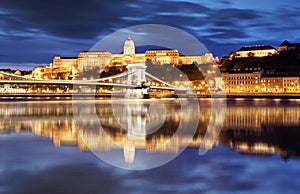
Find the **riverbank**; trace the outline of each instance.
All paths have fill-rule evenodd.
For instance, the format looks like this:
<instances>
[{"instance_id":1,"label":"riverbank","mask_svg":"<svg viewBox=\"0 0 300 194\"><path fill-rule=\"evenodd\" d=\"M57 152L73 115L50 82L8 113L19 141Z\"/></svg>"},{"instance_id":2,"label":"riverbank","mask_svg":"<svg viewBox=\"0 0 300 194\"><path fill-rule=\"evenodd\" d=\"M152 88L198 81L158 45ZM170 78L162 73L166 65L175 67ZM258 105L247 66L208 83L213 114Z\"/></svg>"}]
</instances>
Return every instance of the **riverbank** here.
<instances>
[{"instance_id":1,"label":"riverbank","mask_svg":"<svg viewBox=\"0 0 300 194\"><path fill-rule=\"evenodd\" d=\"M32 100L37 99L41 100L62 99L101 99L120 98L124 98L124 93L0 93L0 100ZM201 98L247 98L252 99L259 98L282 99L300 99L300 94L298 93L260 93L244 94L246 93L228 93L226 94L203 94L193 95L177 94L149 94L150 98L196 98L194 97Z\"/></svg>"},{"instance_id":2,"label":"riverbank","mask_svg":"<svg viewBox=\"0 0 300 194\"><path fill-rule=\"evenodd\" d=\"M227 93L226 96L228 98L263 98L280 99L300 99L300 93ZM216 96L218 96L217 94Z\"/></svg>"},{"instance_id":3,"label":"riverbank","mask_svg":"<svg viewBox=\"0 0 300 194\"><path fill-rule=\"evenodd\" d=\"M67 100L78 99L76 100L83 99L81 100L88 99L102 99L119 98L123 98L125 94L119 93L73 93L24 93L0 93L0 100L4 101L15 100L62 100Z\"/></svg>"}]
</instances>

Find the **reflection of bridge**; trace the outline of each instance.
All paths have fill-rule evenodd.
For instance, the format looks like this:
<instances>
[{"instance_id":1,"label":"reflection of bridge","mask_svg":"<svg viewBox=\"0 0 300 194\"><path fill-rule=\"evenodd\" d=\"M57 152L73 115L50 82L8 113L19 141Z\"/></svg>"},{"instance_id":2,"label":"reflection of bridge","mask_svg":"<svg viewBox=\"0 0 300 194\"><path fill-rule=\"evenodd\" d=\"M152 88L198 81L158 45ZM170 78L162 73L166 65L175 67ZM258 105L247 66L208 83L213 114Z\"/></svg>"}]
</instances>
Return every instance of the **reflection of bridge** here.
<instances>
[{"instance_id":1,"label":"reflection of bridge","mask_svg":"<svg viewBox=\"0 0 300 194\"><path fill-rule=\"evenodd\" d=\"M128 64L127 71L113 76L96 79L85 80L74 79L76 80L48 80L31 78L4 72L0 72L0 74L4 79L0 80L0 85L2 84L30 86L31 85L51 85L74 86L95 86L93 87L100 86L106 87L105 86L120 88L126 88L126 94L135 96L140 94L147 93L148 89L162 90L181 91L187 91L187 88L180 88L173 85L162 80L147 72L145 63L140 63L136 64ZM158 84L148 84L151 82L155 82Z\"/></svg>"},{"instance_id":2,"label":"reflection of bridge","mask_svg":"<svg viewBox=\"0 0 300 194\"><path fill-rule=\"evenodd\" d=\"M148 153L157 152L164 152L173 153L179 150L183 144L190 142L191 147L196 147L203 146L203 138L211 117L210 99L201 104L199 118L192 112L196 110L192 106L183 114L179 111L180 107L177 103L168 103L169 101L162 100L169 111L170 120L163 118L161 109L156 100L143 101L138 102L147 104L146 108L143 104L138 103L134 106L127 107L127 105L122 103L115 104L114 108L119 111L113 111L113 107L110 101L93 103L89 102L85 102L80 106L73 106L72 102L53 101L45 104L43 101L37 102L2 102L0 105L0 133L31 132L38 136L50 137L56 146L65 145L77 145L80 150L89 150L85 145L89 145L89 149L93 151L99 151L120 150L126 143L130 146L135 145L137 149L146 149ZM300 151L299 147L300 137L299 125L300 121L300 105L292 102L272 106L264 100L259 103L249 106L249 102L234 102L242 104L228 104L226 111L226 117L222 132L220 133L219 142L231 148L244 153L259 154L263 155L268 154L278 154L282 157L296 156L300 157ZM144 124L146 118L146 127L153 126L157 126L159 119L163 119L171 124L162 126L155 134L149 135L145 138L142 136L133 136L137 131L132 125L131 129L135 131L123 130L128 124ZM190 141L191 137L184 133L177 133L176 136L173 132L177 127L180 119L187 120L199 120L198 129L191 142ZM83 116L81 125L76 124L74 118L74 114L79 114L81 112ZM125 152L127 162L133 161L134 152ZM92 117L93 113L91 110L95 106L97 114L96 119ZM96 127L98 122L101 123L102 129ZM131 117L127 117L127 114L133 113ZM130 144L130 140L134 140L134 144ZM133 151L132 147L125 148ZM95 125L95 130L88 130L94 127ZM136 101L130 100L130 104Z\"/></svg>"}]
</instances>

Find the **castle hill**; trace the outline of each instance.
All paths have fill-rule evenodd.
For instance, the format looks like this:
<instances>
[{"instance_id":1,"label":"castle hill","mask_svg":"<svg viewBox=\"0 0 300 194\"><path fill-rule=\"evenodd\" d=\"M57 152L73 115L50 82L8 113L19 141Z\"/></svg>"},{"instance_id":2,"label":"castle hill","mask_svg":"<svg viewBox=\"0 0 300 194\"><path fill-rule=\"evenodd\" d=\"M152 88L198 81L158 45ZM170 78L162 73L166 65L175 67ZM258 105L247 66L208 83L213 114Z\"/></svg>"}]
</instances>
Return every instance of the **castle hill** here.
<instances>
[{"instance_id":1,"label":"castle hill","mask_svg":"<svg viewBox=\"0 0 300 194\"><path fill-rule=\"evenodd\" d=\"M192 90L199 96L208 96L212 94L225 94L236 97L241 96L293 96L300 96L300 43L292 43L286 40L281 43L277 48L267 45L245 46L224 56L219 58L210 53L204 53L197 55L183 55L176 48L168 49L150 49L142 53L136 53L134 40L130 36L125 40L122 53L116 54L106 51L89 51L79 52L77 57L69 57L55 56L52 62L44 66L39 66L30 71L4 69L0 69L0 94L4 95L33 94L41 94L45 93L54 94L86 93L107 94L113 92L126 93L135 96L150 93L172 95L177 91Z\"/></svg>"}]
</instances>

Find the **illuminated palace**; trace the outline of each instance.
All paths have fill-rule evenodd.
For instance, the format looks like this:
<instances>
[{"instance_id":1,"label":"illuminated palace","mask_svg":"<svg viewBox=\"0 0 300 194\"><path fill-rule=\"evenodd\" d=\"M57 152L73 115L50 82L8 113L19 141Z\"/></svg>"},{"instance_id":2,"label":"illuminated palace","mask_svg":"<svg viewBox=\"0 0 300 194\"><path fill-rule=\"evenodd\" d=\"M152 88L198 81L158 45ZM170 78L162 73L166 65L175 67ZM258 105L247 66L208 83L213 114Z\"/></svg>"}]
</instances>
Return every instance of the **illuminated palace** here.
<instances>
[{"instance_id":1,"label":"illuminated palace","mask_svg":"<svg viewBox=\"0 0 300 194\"><path fill-rule=\"evenodd\" d=\"M174 66L185 64L191 64L195 62L201 64L213 61L213 57L211 53L207 53L202 55L194 55L184 56L180 55L179 51L174 49L166 50L148 50L144 53L136 53L134 41L129 37L125 42L123 48L123 54L113 54L109 52L105 51L96 51L80 52L77 57L64 57L58 56L54 57L53 61L47 66L36 67L32 72L31 77L41 79L74 79L78 74L88 70L99 69L101 70L105 67L117 67L121 68L125 66L130 63L141 63L149 60L157 64L170 64Z\"/></svg>"}]
</instances>

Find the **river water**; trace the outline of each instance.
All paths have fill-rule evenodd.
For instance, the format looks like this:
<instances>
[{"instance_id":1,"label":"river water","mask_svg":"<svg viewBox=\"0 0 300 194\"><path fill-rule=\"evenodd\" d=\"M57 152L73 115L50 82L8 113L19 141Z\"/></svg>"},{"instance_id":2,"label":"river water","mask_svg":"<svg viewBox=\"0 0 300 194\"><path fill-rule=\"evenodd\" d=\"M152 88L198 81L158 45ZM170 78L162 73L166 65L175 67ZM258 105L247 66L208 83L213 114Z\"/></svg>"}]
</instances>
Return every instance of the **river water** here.
<instances>
[{"instance_id":1,"label":"river water","mask_svg":"<svg viewBox=\"0 0 300 194\"><path fill-rule=\"evenodd\" d=\"M122 193L298 193L300 188L300 100L250 99L203 99L197 100L175 99L149 100L56 100L50 101L0 101L0 194L23 193Z\"/></svg>"}]
</instances>

